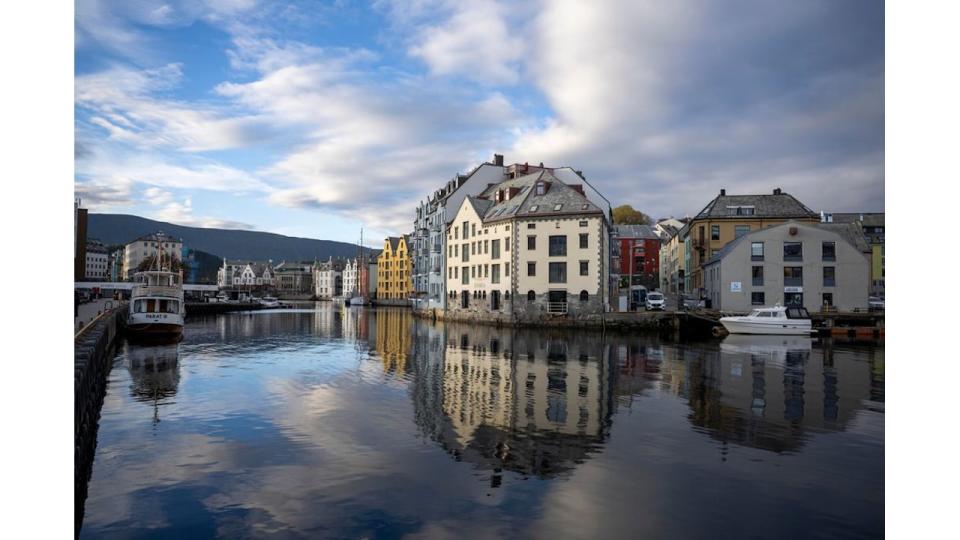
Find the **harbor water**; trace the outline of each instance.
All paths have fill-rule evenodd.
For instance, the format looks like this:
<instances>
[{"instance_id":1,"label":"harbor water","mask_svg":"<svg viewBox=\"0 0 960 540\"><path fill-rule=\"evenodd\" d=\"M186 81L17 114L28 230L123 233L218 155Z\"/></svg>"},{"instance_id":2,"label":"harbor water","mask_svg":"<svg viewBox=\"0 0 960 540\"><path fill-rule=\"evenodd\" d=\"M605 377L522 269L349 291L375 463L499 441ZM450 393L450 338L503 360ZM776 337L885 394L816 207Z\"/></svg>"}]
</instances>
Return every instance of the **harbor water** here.
<instances>
[{"instance_id":1,"label":"harbor water","mask_svg":"<svg viewBox=\"0 0 960 540\"><path fill-rule=\"evenodd\" d=\"M343 308L320 302L295 309L232 313L188 320L181 343L164 345L121 344L108 379L80 536L84 538L700 538L878 538L884 532L884 346L785 336L735 336L699 343L675 343L652 336L472 326L416 319L407 309Z\"/></svg>"}]
</instances>

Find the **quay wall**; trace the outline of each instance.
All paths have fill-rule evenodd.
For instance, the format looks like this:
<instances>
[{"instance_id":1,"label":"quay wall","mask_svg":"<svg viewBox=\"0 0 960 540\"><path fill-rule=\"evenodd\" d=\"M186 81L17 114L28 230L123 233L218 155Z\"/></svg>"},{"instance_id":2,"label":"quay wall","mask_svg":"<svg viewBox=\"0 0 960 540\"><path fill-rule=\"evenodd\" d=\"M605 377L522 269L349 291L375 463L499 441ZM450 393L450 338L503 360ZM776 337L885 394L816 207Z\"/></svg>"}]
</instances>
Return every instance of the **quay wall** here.
<instances>
[{"instance_id":1,"label":"quay wall","mask_svg":"<svg viewBox=\"0 0 960 540\"><path fill-rule=\"evenodd\" d=\"M411 301L405 298L401 299L378 299L372 299L372 304L376 306L388 306L407 307L411 307Z\"/></svg>"},{"instance_id":2,"label":"quay wall","mask_svg":"<svg viewBox=\"0 0 960 540\"><path fill-rule=\"evenodd\" d=\"M413 312L416 316L443 321L465 322L465 323L501 326L604 330L609 331L635 331L650 332L673 331L681 327L684 314L678 317L671 313L613 313L581 314L576 318L549 315L544 311L535 314L528 312L522 317L513 316L509 314L467 310L437 310L420 310Z\"/></svg>"},{"instance_id":3,"label":"quay wall","mask_svg":"<svg viewBox=\"0 0 960 540\"><path fill-rule=\"evenodd\" d=\"M83 507L95 452L97 431L101 408L105 393L107 376L110 370L116 342L126 321L128 311L125 306L119 306L101 316L82 331L75 339L74 373L75 377L75 442L74 453L75 475L75 529L78 533L83 517Z\"/></svg>"}]
</instances>

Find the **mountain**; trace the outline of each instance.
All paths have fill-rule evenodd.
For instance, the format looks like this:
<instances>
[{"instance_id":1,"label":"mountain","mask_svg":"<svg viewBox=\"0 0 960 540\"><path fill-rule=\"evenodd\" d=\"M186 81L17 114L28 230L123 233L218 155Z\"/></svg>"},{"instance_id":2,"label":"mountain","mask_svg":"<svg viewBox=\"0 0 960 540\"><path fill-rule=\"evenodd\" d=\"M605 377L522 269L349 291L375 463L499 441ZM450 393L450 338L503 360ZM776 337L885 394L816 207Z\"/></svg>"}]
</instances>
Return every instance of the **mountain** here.
<instances>
[{"instance_id":1,"label":"mountain","mask_svg":"<svg viewBox=\"0 0 960 540\"><path fill-rule=\"evenodd\" d=\"M265 232L194 227L182 226L148 219L137 216L120 214L92 214L88 215L88 238L95 238L107 245L128 243L140 236L160 231L183 240L185 247L231 259L247 260L298 261L325 260L329 257L356 257L357 245L343 242L294 237ZM376 252L365 248L367 254Z\"/></svg>"}]
</instances>

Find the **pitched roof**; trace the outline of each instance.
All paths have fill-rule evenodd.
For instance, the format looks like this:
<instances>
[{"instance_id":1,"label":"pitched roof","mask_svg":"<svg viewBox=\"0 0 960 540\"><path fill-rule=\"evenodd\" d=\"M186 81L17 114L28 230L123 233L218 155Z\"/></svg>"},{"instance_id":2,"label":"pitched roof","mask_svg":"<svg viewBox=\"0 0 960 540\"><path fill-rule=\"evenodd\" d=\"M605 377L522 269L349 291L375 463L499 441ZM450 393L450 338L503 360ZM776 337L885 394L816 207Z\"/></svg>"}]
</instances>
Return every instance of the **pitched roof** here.
<instances>
[{"instance_id":1,"label":"pitched roof","mask_svg":"<svg viewBox=\"0 0 960 540\"><path fill-rule=\"evenodd\" d=\"M493 202L489 200L483 199L473 196L467 196L466 199L476 212L478 216L483 217Z\"/></svg>"},{"instance_id":2,"label":"pitched roof","mask_svg":"<svg viewBox=\"0 0 960 540\"><path fill-rule=\"evenodd\" d=\"M752 195L730 195L722 194L713 199L694 219L717 218L743 218L742 214L737 214L737 209L743 207L753 207L753 213L750 217L805 218L810 217L819 218L819 214L815 213L791 195L775 190L774 194Z\"/></svg>"},{"instance_id":3,"label":"pitched roof","mask_svg":"<svg viewBox=\"0 0 960 540\"><path fill-rule=\"evenodd\" d=\"M614 226L616 233L619 238L659 239L659 237L652 226L648 225L619 224Z\"/></svg>"},{"instance_id":4,"label":"pitched roof","mask_svg":"<svg viewBox=\"0 0 960 540\"><path fill-rule=\"evenodd\" d=\"M526 218L537 217L592 214L605 215L603 211L579 191L561 181L549 170L540 170L531 174L508 180L488 187L481 195L490 204L481 216L484 222L498 221L519 216ZM511 187L519 190L508 199L497 202L494 195L501 190L507 192ZM544 182L547 190L541 195L536 194L536 185L540 182Z\"/></svg>"},{"instance_id":5,"label":"pitched roof","mask_svg":"<svg viewBox=\"0 0 960 540\"><path fill-rule=\"evenodd\" d=\"M833 213L832 215L833 223L849 223L862 222L862 226L884 226L885 217L885 213Z\"/></svg>"},{"instance_id":6,"label":"pitched roof","mask_svg":"<svg viewBox=\"0 0 960 540\"><path fill-rule=\"evenodd\" d=\"M388 241L390 246L391 252L395 252L398 248L400 238L391 236L387 238L387 242Z\"/></svg>"}]
</instances>

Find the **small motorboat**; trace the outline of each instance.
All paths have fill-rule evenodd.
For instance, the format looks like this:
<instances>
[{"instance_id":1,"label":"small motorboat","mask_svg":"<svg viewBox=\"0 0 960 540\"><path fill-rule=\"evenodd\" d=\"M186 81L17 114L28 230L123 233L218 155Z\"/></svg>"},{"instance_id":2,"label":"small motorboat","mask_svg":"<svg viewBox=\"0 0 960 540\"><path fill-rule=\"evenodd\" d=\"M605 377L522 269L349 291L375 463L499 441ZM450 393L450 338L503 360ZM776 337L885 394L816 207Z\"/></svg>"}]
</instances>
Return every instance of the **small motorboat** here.
<instances>
[{"instance_id":1,"label":"small motorboat","mask_svg":"<svg viewBox=\"0 0 960 540\"><path fill-rule=\"evenodd\" d=\"M721 317L720 322L729 333L735 334L801 335L810 335L812 331L812 325L809 313L805 308L798 306L783 307L778 304L773 307L753 309L749 315L739 316Z\"/></svg>"},{"instance_id":2,"label":"small motorboat","mask_svg":"<svg viewBox=\"0 0 960 540\"><path fill-rule=\"evenodd\" d=\"M270 296L265 296L259 300L260 305L267 308L275 308L280 307L280 302L276 297Z\"/></svg>"}]
</instances>

